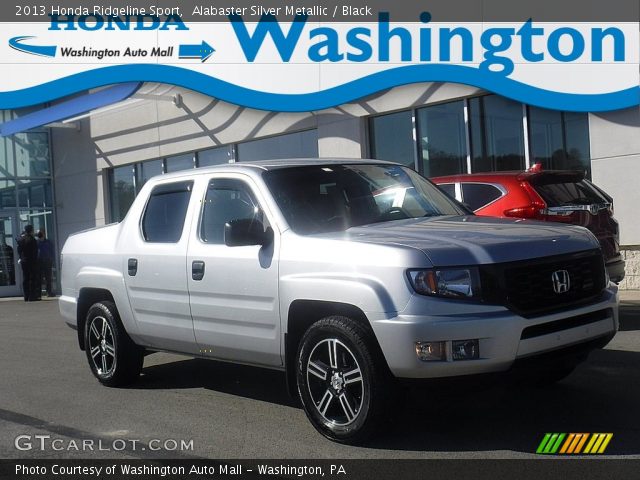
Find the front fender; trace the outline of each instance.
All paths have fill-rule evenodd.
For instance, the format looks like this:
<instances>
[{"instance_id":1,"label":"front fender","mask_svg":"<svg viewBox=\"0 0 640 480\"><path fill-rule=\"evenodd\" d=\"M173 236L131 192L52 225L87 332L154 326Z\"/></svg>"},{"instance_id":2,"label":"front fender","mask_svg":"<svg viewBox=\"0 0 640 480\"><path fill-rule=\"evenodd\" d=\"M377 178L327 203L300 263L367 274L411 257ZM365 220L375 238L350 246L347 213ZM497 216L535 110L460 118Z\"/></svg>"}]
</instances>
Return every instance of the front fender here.
<instances>
[{"instance_id":1,"label":"front fender","mask_svg":"<svg viewBox=\"0 0 640 480\"><path fill-rule=\"evenodd\" d=\"M405 308L411 297L411 293L404 284L396 290L407 292L402 296L397 292L392 292L378 279L373 277L359 274L326 273L324 274L295 274L287 276L281 278L280 289L280 305L283 319L288 317L288 311L291 304L296 300L301 299L342 303L355 306L367 314L374 314L376 318L383 316L394 317ZM286 331L286 322L283 322L283 330Z\"/></svg>"}]
</instances>

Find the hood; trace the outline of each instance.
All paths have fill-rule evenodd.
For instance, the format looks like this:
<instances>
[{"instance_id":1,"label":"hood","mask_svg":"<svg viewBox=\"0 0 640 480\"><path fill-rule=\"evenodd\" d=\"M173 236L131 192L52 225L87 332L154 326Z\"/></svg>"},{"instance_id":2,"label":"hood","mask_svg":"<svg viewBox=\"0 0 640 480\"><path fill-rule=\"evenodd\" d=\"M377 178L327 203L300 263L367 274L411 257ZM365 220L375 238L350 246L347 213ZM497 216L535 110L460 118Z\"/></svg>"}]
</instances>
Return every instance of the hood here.
<instances>
[{"instance_id":1,"label":"hood","mask_svg":"<svg viewBox=\"0 0 640 480\"><path fill-rule=\"evenodd\" d=\"M443 216L439 217L392 221L351 228L345 232L325 234L331 238L378 244L395 244L415 248L424 252L434 266L472 265L508 262L582 251L599 248L598 242L588 230L581 227L515 219L508 219L474 216Z\"/></svg>"}]
</instances>

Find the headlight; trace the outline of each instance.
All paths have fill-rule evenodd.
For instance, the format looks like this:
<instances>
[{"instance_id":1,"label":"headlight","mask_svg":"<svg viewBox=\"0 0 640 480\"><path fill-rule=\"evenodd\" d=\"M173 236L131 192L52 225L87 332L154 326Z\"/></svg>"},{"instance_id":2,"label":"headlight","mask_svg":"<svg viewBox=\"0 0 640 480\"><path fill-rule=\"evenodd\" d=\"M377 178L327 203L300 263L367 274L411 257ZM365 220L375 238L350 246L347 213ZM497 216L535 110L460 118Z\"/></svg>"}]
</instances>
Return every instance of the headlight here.
<instances>
[{"instance_id":1,"label":"headlight","mask_svg":"<svg viewBox=\"0 0 640 480\"><path fill-rule=\"evenodd\" d=\"M450 269L409 270L408 273L411 283L416 292L420 294L452 298L479 299L481 295L480 280L477 268L452 268Z\"/></svg>"}]
</instances>

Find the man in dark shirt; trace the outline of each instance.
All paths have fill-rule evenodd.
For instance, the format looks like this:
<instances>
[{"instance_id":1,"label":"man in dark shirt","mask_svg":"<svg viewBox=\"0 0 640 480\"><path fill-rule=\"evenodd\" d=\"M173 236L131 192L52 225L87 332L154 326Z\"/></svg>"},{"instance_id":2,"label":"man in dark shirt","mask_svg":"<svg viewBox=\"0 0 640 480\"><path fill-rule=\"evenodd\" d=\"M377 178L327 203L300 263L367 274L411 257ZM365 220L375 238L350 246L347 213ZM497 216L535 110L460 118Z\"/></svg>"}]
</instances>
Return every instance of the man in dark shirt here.
<instances>
[{"instance_id":1,"label":"man in dark shirt","mask_svg":"<svg viewBox=\"0 0 640 480\"><path fill-rule=\"evenodd\" d=\"M49 297L55 296L52 288L52 268L54 260L54 251L52 242L47 238L44 229L40 229L37 235L38 239L38 257L40 272L39 280L44 277L47 295Z\"/></svg>"},{"instance_id":2,"label":"man in dark shirt","mask_svg":"<svg viewBox=\"0 0 640 480\"><path fill-rule=\"evenodd\" d=\"M36 239L33 234L33 225L27 225L23 233L19 239L17 248L23 275L23 292L25 301L34 301L39 299L41 291L38 258L38 244Z\"/></svg>"}]
</instances>

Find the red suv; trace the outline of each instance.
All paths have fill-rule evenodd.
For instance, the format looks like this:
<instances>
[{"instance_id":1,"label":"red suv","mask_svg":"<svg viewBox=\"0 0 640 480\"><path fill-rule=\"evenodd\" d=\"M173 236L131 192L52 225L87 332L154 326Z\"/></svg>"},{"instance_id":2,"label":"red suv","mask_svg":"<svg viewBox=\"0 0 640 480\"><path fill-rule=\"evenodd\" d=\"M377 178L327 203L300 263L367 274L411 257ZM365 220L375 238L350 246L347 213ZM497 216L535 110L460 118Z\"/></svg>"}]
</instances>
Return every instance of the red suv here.
<instances>
[{"instance_id":1,"label":"red suv","mask_svg":"<svg viewBox=\"0 0 640 480\"><path fill-rule=\"evenodd\" d=\"M568 171L544 171L537 165L527 171L466 174L432 178L430 179L452 197L465 204L478 215L488 216L521 218L565 223L586 227L597 237L600 242L609 275L612 281L619 283L624 277L624 263L619 252L619 230L618 223L613 216L613 199L606 193L586 179L582 172Z\"/></svg>"}]
</instances>

